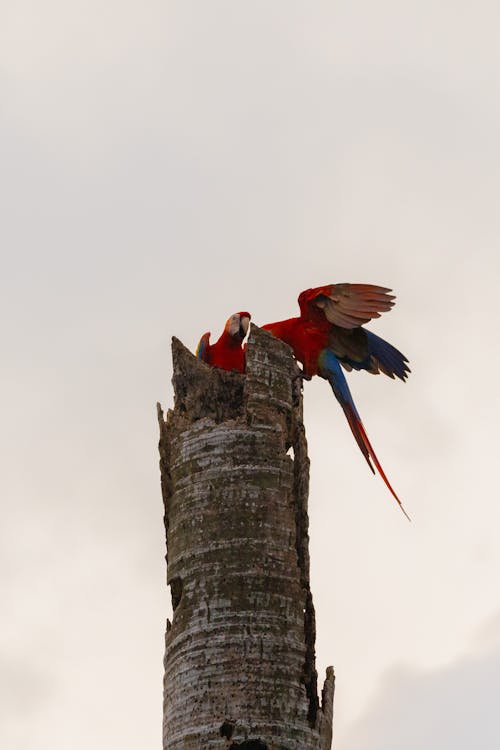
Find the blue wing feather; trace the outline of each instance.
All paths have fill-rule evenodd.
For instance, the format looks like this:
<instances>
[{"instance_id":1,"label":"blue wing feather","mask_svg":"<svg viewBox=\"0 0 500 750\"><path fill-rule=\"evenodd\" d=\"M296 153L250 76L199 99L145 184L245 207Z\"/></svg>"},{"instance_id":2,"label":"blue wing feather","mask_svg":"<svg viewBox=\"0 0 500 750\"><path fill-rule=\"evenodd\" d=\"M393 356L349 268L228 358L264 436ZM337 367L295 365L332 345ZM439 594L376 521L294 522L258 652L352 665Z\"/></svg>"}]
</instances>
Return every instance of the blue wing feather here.
<instances>
[{"instance_id":1,"label":"blue wing feather","mask_svg":"<svg viewBox=\"0 0 500 750\"><path fill-rule=\"evenodd\" d=\"M404 381L410 372L407 358L391 344L365 328L359 328L346 333L335 328L332 332L329 346L336 357L347 369L364 370L373 373L382 372L392 378L397 377Z\"/></svg>"},{"instance_id":2,"label":"blue wing feather","mask_svg":"<svg viewBox=\"0 0 500 750\"><path fill-rule=\"evenodd\" d=\"M376 360L377 364L381 370L390 376L395 376L405 381L411 371L408 365L408 360L402 353L389 343L380 337L370 331L366 330L368 345L368 354Z\"/></svg>"},{"instance_id":3,"label":"blue wing feather","mask_svg":"<svg viewBox=\"0 0 500 750\"><path fill-rule=\"evenodd\" d=\"M196 351L196 357L203 361L208 362L208 352L209 348L210 332L206 332L201 338L198 344Z\"/></svg>"}]
</instances>

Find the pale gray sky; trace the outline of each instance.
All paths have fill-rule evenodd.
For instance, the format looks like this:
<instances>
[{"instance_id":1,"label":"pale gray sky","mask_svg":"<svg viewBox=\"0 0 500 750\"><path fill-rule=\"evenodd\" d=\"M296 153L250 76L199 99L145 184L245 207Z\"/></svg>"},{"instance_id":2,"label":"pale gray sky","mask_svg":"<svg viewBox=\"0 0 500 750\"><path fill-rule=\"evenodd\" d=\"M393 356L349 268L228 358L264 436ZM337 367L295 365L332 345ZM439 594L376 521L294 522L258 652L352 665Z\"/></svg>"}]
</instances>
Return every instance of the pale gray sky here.
<instances>
[{"instance_id":1,"label":"pale gray sky","mask_svg":"<svg viewBox=\"0 0 500 750\"><path fill-rule=\"evenodd\" d=\"M500 569L498 481L498 343L494 326L499 279L500 193L500 9L497 2L395 2L191 1L15 0L0 9L1 313L2 324L0 585L6 615L0 633L0 747L10 749L154 748L160 744L163 631L168 610L154 402L171 403L169 338L175 334L193 349L204 330L218 333L230 312L248 308L258 324L295 315L297 293L311 286L340 281L372 282L393 287L398 297L396 308L370 327L409 355L413 372L406 385L354 372L349 379L356 403L381 462L414 521L408 525L380 479L372 478L325 381L305 384L305 409L312 468L310 505L312 573L318 625L318 666L336 665L336 750L422 750L433 743L442 750L500 747L500 727L492 721L499 690Z\"/></svg>"}]
</instances>

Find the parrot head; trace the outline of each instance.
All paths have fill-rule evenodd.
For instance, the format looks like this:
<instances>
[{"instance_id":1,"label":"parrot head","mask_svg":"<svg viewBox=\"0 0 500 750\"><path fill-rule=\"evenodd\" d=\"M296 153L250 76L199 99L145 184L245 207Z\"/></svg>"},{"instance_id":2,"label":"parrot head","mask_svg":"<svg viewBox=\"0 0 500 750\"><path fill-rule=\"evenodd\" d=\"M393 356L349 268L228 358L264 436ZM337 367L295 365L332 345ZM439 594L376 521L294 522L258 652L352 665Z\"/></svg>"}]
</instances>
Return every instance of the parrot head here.
<instances>
[{"instance_id":1,"label":"parrot head","mask_svg":"<svg viewBox=\"0 0 500 750\"><path fill-rule=\"evenodd\" d=\"M248 331L249 324L251 317L250 313L246 312L236 312L226 321L225 328L225 332L231 336L234 339L242 342Z\"/></svg>"}]
</instances>

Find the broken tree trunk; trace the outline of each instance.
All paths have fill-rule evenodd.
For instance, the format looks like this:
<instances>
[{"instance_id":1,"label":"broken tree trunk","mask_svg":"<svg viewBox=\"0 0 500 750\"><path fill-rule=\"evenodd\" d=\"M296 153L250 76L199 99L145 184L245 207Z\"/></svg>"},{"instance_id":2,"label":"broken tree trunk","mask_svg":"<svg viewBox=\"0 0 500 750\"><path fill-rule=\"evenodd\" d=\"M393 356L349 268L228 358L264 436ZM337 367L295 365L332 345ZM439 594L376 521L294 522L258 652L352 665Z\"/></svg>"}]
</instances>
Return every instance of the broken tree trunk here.
<instances>
[{"instance_id":1,"label":"broken tree trunk","mask_svg":"<svg viewBox=\"0 0 500 750\"><path fill-rule=\"evenodd\" d=\"M167 541L167 582L171 589L173 620L167 623L165 656L163 750L187 750L203 748L254 750L329 750L331 745L334 681L333 669L329 668L319 705L315 661L315 618L309 581L308 520L307 510L309 462L302 418L302 398L298 371L288 346L253 326L247 349L247 375L218 370L198 361L179 341L173 338L175 408L164 418L159 404L160 461Z\"/></svg>"}]
</instances>

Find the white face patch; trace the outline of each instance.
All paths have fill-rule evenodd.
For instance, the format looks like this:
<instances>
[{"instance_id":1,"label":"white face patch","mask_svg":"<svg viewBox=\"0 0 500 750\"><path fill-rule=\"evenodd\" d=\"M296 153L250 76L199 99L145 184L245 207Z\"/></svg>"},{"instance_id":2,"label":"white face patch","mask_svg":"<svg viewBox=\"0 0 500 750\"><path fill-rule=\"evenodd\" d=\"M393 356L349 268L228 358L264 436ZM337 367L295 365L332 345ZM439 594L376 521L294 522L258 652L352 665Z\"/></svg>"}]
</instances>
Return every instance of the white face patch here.
<instances>
[{"instance_id":1,"label":"white face patch","mask_svg":"<svg viewBox=\"0 0 500 750\"><path fill-rule=\"evenodd\" d=\"M240 322L240 318L239 314L233 314L228 320L226 324L226 330L228 334L232 336L236 336L239 332Z\"/></svg>"}]
</instances>

